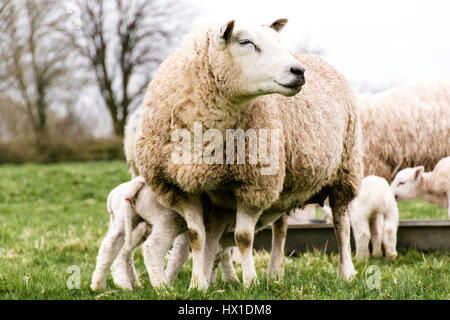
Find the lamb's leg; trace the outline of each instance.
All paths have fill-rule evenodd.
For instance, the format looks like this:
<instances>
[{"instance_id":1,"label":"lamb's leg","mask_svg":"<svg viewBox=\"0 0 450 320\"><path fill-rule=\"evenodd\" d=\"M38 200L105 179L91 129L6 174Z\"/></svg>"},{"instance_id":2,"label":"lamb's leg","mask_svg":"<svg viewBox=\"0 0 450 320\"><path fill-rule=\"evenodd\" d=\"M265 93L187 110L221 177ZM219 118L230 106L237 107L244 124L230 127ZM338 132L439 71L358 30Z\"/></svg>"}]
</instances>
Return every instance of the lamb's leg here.
<instances>
[{"instance_id":1,"label":"lamb's leg","mask_svg":"<svg viewBox=\"0 0 450 320\"><path fill-rule=\"evenodd\" d=\"M168 284L173 285L177 276L184 264L189 258L189 249L190 251L189 244L188 233L184 232L176 237L168 259L168 263L165 272Z\"/></svg>"},{"instance_id":2,"label":"lamb's leg","mask_svg":"<svg viewBox=\"0 0 450 320\"><path fill-rule=\"evenodd\" d=\"M203 206L199 195L192 195L190 201L180 202L177 211L185 220L187 225L190 245L192 252L193 265L190 288L206 289L208 286L208 282L206 276L204 267L205 259L205 248L206 234L203 217Z\"/></svg>"},{"instance_id":3,"label":"lamb's leg","mask_svg":"<svg viewBox=\"0 0 450 320\"><path fill-rule=\"evenodd\" d=\"M123 247L111 267L112 275L114 283L120 288L127 289L134 287L139 287L140 283L137 274L134 263L134 253L137 247L141 245L144 241L151 228L146 222L140 222L137 227L133 229L131 236L131 249L129 250Z\"/></svg>"},{"instance_id":4,"label":"lamb's leg","mask_svg":"<svg viewBox=\"0 0 450 320\"><path fill-rule=\"evenodd\" d=\"M448 206L448 217L450 220L450 190L447 194L448 200L447 204Z\"/></svg>"},{"instance_id":5,"label":"lamb's leg","mask_svg":"<svg viewBox=\"0 0 450 320\"><path fill-rule=\"evenodd\" d=\"M219 252L220 247L219 243L225 230L226 224L221 222L222 219L219 217L215 218L213 212L210 217L210 221L208 230L206 233L205 256L205 272L207 279L211 279L215 276L213 275L215 267L217 273L217 268L220 261L220 257L217 257Z\"/></svg>"},{"instance_id":6,"label":"lamb's leg","mask_svg":"<svg viewBox=\"0 0 450 320\"><path fill-rule=\"evenodd\" d=\"M124 243L124 223L121 221L117 221L111 218L110 227L107 234L103 240L99 249L95 271L94 271L91 284L91 289L95 291L98 290L102 290L106 288L106 280L109 269Z\"/></svg>"},{"instance_id":7,"label":"lamb's leg","mask_svg":"<svg viewBox=\"0 0 450 320\"><path fill-rule=\"evenodd\" d=\"M365 259L369 258L369 252L368 247L370 239L370 227L368 219L353 219L351 224L355 241L356 252L355 257L358 259Z\"/></svg>"},{"instance_id":8,"label":"lamb's leg","mask_svg":"<svg viewBox=\"0 0 450 320\"><path fill-rule=\"evenodd\" d=\"M397 256L396 244L397 244L398 217L398 211L393 211L386 214L384 223L383 238L383 243L385 251L386 258L389 260L395 260Z\"/></svg>"},{"instance_id":9,"label":"lamb's leg","mask_svg":"<svg viewBox=\"0 0 450 320\"><path fill-rule=\"evenodd\" d=\"M383 253L382 252L382 239L383 235L384 219L384 215L381 213L377 212L373 218L371 225L371 235L372 251L372 255L375 257L382 257Z\"/></svg>"},{"instance_id":10,"label":"lamb's leg","mask_svg":"<svg viewBox=\"0 0 450 320\"><path fill-rule=\"evenodd\" d=\"M350 235L350 225L348 212L347 207L341 204L340 205L335 203L334 199L330 198L330 203L332 210L334 227L338 242L339 252L339 277L346 279L349 279L355 275L356 271L353 265L351 258Z\"/></svg>"},{"instance_id":11,"label":"lamb's leg","mask_svg":"<svg viewBox=\"0 0 450 320\"><path fill-rule=\"evenodd\" d=\"M165 278L164 265L164 259L168 251L172 246L174 239L178 234L178 230L172 226L162 223L164 224L154 224L150 235L144 243L143 248L144 261L149 275L152 286L156 287L160 287L167 282Z\"/></svg>"},{"instance_id":12,"label":"lamb's leg","mask_svg":"<svg viewBox=\"0 0 450 320\"><path fill-rule=\"evenodd\" d=\"M232 247L229 247L223 252L220 263L222 270L222 280L225 282L230 281L234 281L239 282L239 279L236 274L233 264L231 256L231 253Z\"/></svg>"},{"instance_id":13,"label":"lamb's leg","mask_svg":"<svg viewBox=\"0 0 450 320\"><path fill-rule=\"evenodd\" d=\"M288 228L287 215L283 213L278 220L275 221L272 225L272 245L270 259L268 267L268 273L273 275L277 275L281 277L284 275L284 267L283 263L285 242Z\"/></svg>"},{"instance_id":14,"label":"lamb's leg","mask_svg":"<svg viewBox=\"0 0 450 320\"><path fill-rule=\"evenodd\" d=\"M252 248L253 248L254 233L256 224L263 210L256 210L245 205L238 200L237 206L235 236L235 242L241 254L242 260L242 270L244 286L249 286L257 277L256 271L254 265Z\"/></svg>"}]
</instances>

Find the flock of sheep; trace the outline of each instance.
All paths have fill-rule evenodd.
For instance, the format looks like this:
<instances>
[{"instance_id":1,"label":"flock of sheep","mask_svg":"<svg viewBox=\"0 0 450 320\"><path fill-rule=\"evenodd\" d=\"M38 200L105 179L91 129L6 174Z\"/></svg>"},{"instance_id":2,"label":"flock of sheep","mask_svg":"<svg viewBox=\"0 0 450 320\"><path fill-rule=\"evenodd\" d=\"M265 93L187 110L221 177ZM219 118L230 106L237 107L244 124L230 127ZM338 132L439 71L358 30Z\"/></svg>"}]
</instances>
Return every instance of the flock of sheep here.
<instances>
[{"instance_id":1,"label":"flock of sheep","mask_svg":"<svg viewBox=\"0 0 450 320\"><path fill-rule=\"evenodd\" d=\"M256 279L252 250L254 233L272 225L272 247L268 270L270 274L283 275L284 245L288 226L286 213L309 204L328 203L339 246L339 276L348 279L356 274L351 258L350 243L350 224L355 237L357 257L368 258L368 242L372 241L373 256L382 256L382 244L387 259L395 259L398 218L396 199L420 198L449 208L450 198L450 82L400 87L378 94L355 96L346 79L323 59L310 55L293 55L281 46L278 35L288 20L280 19L268 26L235 25L233 20L222 26L210 25L199 28L186 37L179 48L162 63L150 84L142 107L130 116L125 135L125 153L133 179L118 186L109 194L107 204L111 224L100 248L91 286L93 290L104 290L109 268L116 286L129 289L140 285L133 262L134 251L142 243L145 264L153 286L171 285L192 251L193 263L191 287L206 288L215 281L218 267L222 267L222 276L225 281L238 281L231 258L231 248L236 246L241 256L243 283L247 286ZM185 162L174 162L173 153L181 147L174 135L179 129L194 133L194 148L184 155ZM243 141L251 140L250 132L276 132L258 141L256 156L252 158L249 145L239 151L239 132L244 133ZM235 134L232 141L217 143L217 137L229 134L230 130ZM278 157L268 160L263 149ZM195 145L195 141L203 135L202 145ZM171 250L166 269L165 257ZM390 187L386 182L395 177ZM203 125L198 133L198 121ZM186 145L191 146L191 135Z\"/></svg>"}]
</instances>

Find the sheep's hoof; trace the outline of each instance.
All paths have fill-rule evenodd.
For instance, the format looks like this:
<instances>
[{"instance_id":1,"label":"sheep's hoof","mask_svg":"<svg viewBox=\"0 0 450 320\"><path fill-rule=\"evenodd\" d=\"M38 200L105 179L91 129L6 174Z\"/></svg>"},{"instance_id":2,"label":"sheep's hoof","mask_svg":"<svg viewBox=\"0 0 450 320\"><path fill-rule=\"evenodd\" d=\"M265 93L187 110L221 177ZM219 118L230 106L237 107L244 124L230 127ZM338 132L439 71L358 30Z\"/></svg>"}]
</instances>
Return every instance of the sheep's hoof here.
<instances>
[{"instance_id":1,"label":"sheep's hoof","mask_svg":"<svg viewBox=\"0 0 450 320\"><path fill-rule=\"evenodd\" d=\"M204 291L208 289L209 285L209 283L205 280L203 280L192 278L191 281L189 288L189 290L195 289Z\"/></svg>"},{"instance_id":2,"label":"sheep's hoof","mask_svg":"<svg viewBox=\"0 0 450 320\"><path fill-rule=\"evenodd\" d=\"M386 254L386 259L390 261L394 261L397 257L397 253L390 255Z\"/></svg>"},{"instance_id":3,"label":"sheep's hoof","mask_svg":"<svg viewBox=\"0 0 450 320\"><path fill-rule=\"evenodd\" d=\"M342 270L339 271L339 278L346 280L351 280L356 276L357 272L354 268L355 267L350 267L352 268L349 268Z\"/></svg>"}]
</instances>

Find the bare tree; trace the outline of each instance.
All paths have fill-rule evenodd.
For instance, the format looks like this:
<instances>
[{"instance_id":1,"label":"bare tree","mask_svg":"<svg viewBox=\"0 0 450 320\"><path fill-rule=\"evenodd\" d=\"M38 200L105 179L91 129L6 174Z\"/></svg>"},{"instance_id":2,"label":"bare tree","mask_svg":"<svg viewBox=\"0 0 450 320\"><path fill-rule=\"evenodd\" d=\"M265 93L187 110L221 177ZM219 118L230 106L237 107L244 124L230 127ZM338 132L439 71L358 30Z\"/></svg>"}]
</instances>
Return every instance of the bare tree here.
<instances>
[{"instance_id":1,"label":"bare tree","mask_svg":"<svg viewBox=\"0 0 450 320\"><path fill-rule=\"evenodd\" d=\"M0 14L0 41L2 45L0 49L0 93L14 100L17 111L25 113L34 132L38 149L42 150L48 141L47 128L47 115L51 106L59 105L63 100L67 102L67 93L74 96L68 89L74 82L70 76L73 60L69 64L71 53L69 43L61 32L68 17L67 12L62 9L59 1L49 0L20 0L10 1L6 0Z\"/></svg>"},{"instance_id":2,"label":"bare tree","mask_svg":"<svg viewBox=\"0 0 450 320\"><path fill-rule=\"evenodd\" d=\"M174 18L175 12L179 13L175 1L117 0L113 1L93 0L79 0L78 5L81 24L79 33L73 32L71 36L73 44L77 47L79 51L89 62L90 68L95 75L95 79L103 101L112 118L115 135L123 135L124 126L129 112L141 102L143 94L151 78L153 70L160 64L177 33L175 29L177 28Z\"/></svg>"}]
</instances>

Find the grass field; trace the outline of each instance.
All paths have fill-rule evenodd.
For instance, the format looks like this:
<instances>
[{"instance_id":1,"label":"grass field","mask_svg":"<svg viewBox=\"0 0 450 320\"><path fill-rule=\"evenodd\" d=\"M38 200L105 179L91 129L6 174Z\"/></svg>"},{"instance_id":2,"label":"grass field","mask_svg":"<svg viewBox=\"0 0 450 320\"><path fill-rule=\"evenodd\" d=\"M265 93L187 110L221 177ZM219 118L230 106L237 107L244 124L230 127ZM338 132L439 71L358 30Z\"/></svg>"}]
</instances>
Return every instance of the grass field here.
<instances>
[{"instance_id":1,"label":"grass field","mask_svg":"<svg viewBox=\"0 0 450 320\"><path fill-rule=\"evenodd\" d=\"M267 265L268 254L263 252L257 253L255 262L260 280L246 291L239 283L223 283L219 281L205 292L188 291L191 264L186 264L173 288L154 290L150 285L140 250L136 255L136 266L144 287L131 292L116 289L109 276L107 290L101 294L92 292L89 288L90 279L94 268L97 251L108 226L109 217L105 207L106 196L113 187L129 179L125 162L96 162L92 163L69 163L50 165L29 164L0 166L0 299L450 299L450 254L446 252L423 253L413 250L400 250L398 260L390 263L382 259L371 259L367 262L354 262L358 273L353 281L338 280L336 276L337 255L312 252L285 258L285 276L283 280L267 279L264 272ZM400 219L447 219L447 210L418 201L400 202ZM378 266L380 273L380 288L370 289L365 278L371 279L370 266ZM81 284L79 289L68 289L68 285L79 270ZM242 275L237 265L238 276Z\"/></svg>"}]
</instances>

